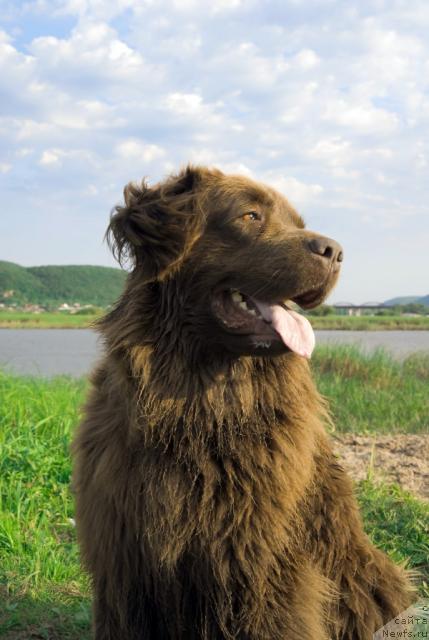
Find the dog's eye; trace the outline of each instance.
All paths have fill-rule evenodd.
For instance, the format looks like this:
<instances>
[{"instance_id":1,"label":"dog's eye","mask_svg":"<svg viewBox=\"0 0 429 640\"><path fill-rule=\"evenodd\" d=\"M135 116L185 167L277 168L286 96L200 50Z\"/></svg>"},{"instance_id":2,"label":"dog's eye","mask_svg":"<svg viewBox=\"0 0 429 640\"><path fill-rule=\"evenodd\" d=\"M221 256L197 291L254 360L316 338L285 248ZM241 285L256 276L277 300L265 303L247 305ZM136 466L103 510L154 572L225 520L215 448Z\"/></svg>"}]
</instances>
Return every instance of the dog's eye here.
<instances>
[{"instance_id":1,"label":"dog's eye","mask_svg":"<svg viewBox=\"0 0 429 640\"><path fill-rule=\"evenodd\" d=\"M248 212L242 216L242 219L246 221L260 221L262 218L261 214L255 211L251 211L249 212Z\"/></svg>"}]
</instances>

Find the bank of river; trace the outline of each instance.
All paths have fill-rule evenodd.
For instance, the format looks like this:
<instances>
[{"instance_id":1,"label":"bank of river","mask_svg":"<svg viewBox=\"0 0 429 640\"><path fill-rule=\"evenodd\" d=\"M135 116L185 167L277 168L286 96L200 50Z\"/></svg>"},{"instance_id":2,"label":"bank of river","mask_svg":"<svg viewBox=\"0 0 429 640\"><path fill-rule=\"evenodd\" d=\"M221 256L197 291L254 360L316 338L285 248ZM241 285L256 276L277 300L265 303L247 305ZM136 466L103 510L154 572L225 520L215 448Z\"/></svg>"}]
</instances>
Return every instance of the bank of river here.
<instances>
[{"instance_id":1,"label":"bank of river","mask_svg":"<svg viewBox=\"0 0 429 640\"><path fill-rule=\"evenodd\" d=\"M102 353L102 343L93 331L82 329L38 329L34 330L10 329L0 329L0 367L21 374L32 374L46 376L61 374L80 376L88 373L96 360ZM371 351L379 347L383 347L398 357L402 358L416 351L429 351L429 331L334 331L316 331L316 343L356 344L361 346L364 350Z\"/></svg>"},{"instance_id":2,"label":"bank of river","mask_svg":"<svg viewBox=\"0 0 429 640\"><path fill-rule=\"evenodd\" d=\"M310 316L311 323L316 330L380 331L389 330L404 330L429 331L429 316L412 316L404 314L395 316L346 316L342 315ZM91 314L73 314L62 312L48 312L39 314L20 311L0 310L0 328L17 329L91 329L98 316Z\"/></svg>"}]
</instances>

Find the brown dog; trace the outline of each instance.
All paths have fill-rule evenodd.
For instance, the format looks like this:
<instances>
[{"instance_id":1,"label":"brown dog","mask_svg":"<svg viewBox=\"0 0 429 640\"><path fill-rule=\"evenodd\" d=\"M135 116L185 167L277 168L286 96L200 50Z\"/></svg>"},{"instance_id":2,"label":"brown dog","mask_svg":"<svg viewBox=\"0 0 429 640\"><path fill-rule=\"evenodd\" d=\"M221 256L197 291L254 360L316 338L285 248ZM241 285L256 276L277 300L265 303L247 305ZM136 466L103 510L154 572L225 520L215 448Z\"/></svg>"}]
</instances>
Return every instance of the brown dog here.
<instances>
[{"instance_id":1,"label":"brown dog","mask_svg":"<svg viewBox=\"0 0 429 640\"><path fill-rule=\"evenodd\" d=\"M373 632L410 604L411 590L406 573L371 545L363 530L351 483L333 454L324 427L329 417L312 381L307 361L315 342L309 322L284 303L292 300L305 309L320 304L335 283L343 256L337 242L304 229L303 221L283 196L270 188L242 177L227 176L216 170L191 167L153 187L129 185L125 190L125 206L118 206L107 231L117 257L130 256L134 266L119 302L98 324L106 345L106 356L92 376L92 391L74 445L78 534L85 566L93 577L95 639L100 640L303 640L371 640Z\"/></svg>"}]
</instances>

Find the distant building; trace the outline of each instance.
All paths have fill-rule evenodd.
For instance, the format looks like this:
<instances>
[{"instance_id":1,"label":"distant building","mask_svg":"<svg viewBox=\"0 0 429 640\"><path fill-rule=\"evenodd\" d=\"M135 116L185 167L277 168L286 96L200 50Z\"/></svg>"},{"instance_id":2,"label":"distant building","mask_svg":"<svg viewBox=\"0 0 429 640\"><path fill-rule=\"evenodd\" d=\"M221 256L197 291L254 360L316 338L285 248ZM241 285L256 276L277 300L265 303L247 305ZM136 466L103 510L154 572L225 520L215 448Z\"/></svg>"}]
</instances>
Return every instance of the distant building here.
<instances>
[{"instance_id":1,"label":"distant building","mask_svg":"<svg viewBox=\"0 0 429 640\"><path fill-rule=\"evenodd\" d=\"M332 305L336 312L340 315L357 316L361 316L364 311L374 311L383 310L388 308L384 303L367 303L360 305L356 305L352 303L339 303Z\"/></svg>"}]
</instances>

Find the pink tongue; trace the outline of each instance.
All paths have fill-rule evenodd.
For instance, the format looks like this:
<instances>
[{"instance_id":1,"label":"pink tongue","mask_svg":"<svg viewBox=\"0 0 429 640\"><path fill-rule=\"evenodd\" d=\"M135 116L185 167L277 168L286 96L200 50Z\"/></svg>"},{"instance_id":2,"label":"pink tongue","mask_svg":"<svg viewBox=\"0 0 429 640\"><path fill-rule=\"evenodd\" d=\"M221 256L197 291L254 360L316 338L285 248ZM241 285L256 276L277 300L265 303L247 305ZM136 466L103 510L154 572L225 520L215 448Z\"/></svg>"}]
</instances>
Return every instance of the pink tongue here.
<instances>
[{"instance_id":1,"label":"pink tongue","mask_svg":"<svg viewBox=\"0 0 429 640\"><path fill-rule=\"evenodd\" d=\"M253 299L264 319L272 324L273 328L279 333L285 345L298 354L309 359L315 346L315 336L310 322L303 316L280 305L269 305L254 299Z\"/></svg>"}]
</instances>

